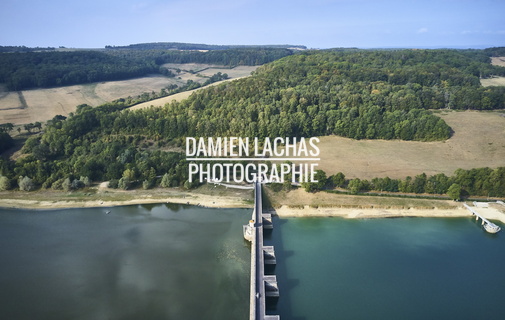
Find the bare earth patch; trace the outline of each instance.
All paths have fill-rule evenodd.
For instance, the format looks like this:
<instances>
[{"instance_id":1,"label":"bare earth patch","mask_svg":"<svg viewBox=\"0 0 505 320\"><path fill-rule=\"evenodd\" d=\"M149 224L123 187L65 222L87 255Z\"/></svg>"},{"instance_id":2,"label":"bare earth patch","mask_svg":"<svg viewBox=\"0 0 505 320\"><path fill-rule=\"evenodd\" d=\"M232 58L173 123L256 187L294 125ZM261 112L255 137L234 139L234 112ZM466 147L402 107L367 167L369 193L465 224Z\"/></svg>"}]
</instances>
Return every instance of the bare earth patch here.
<instances>
[{"instance_id":1,"label":"bare earth patch","mask_svg":"<svg viewBox=\"0 0 505 320\"><path fill-rule=\"evenodd\" d=\"M505 57L492 57L491 60L491 64L500 66L504 66L505 68Z\"/></svg>"},{"instance_id":2,"label":"bare earth patch","mask_svg":"<svg viewBox=\"0 0 505 320\"><path fill-rule=\"evenodd\" d=\"M376 140L356 140L333 136L322 137L319 144L321 161L318 168L323 170L329 175L339 172L345 173L347 178L355 178L370 179L376 177L404 178L408 176L414 176L424 172L429 175L440 173L452 175L457 168L468 169L482 167L489 167L494 168L505 165L505 117L501 116L504 112L488 112L466 111L462 112L450 111L439 115L452 127L455 133L448 141L433 142L394 141Z\"/></svg>"},{"instance_id":3,"label":"bare earth patch","mask_svg":"<svg viewBox=\"0 0 505 320\"><path fill-rule=\"evenodd\" d=\"M486 79L481 79L480 81L482 86L486 87L489 86L505 86L505 77L501 77L495 76L497 77L494 77Z\"/></svg>"}]
</instances>

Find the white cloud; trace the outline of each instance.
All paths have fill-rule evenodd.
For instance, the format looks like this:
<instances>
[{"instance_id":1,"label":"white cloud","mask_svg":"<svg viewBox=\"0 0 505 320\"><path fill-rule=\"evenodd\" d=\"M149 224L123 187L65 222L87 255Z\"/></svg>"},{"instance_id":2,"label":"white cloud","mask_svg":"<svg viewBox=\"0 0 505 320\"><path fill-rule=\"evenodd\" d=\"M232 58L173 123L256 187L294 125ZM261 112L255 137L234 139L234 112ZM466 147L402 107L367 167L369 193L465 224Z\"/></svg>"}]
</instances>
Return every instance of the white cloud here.
<instances>
[{"instance_id":1,"label":"white cloud","mask_svg":"<svg viewBox=\"0 0 505 320\"><path fill-rule=\"evenodd\" d=\"M424 27L422 28L421 28L416 32L419 34L427 33L428 32L428 28Z\"/></svg>"}]
</instances>

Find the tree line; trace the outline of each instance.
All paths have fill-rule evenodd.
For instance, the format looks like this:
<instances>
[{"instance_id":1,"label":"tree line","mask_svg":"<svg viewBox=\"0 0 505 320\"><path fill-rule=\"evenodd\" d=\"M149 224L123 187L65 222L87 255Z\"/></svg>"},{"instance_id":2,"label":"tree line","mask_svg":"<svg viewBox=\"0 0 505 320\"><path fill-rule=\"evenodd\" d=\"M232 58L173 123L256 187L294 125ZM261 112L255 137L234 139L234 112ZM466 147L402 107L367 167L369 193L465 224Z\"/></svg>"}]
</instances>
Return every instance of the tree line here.
<instances>
[{"instance_id":1,"label":"tree line","mask_svg":"<svg viewBox=\"0 0 505 320\"><path fill-rule=\"evenodd\" d=\"M54 52L44 52L4 53L0 54L0 83L5 83L9 90L20 90L38 87L45 87L62 86L103 81L121 80L144 76L150 74L157 74L172 75L165 69L160 66L165 63L207 63L231 66L242 65L257 65L266 63L293 53L289 49L281 49L259 48L257 49L234 49L204 52L192 51L152 50L116 50L98 51L92 50L84 51Z\"/></svg>"},{"instance_id":2,"label":"tree line","mask_svg":"<svg viewBox=\"0 0 505 320\"><path fill-rule=\"evenodd\" d=\"M505 167L500 167L493 169L487 167L485 168L476 168L468 170L461 169L457 169L452 176L448 176L442 173L430 176L423 173L414 177L408 176L404 179L392 179L388 177L380 178L374 178L370 180L356 178L350 179L346 179L344 174L340 172L334 175L329 176L322 170L318 170L315 176L319 183L303 183L302 186L307 192L316 192L322 190L331 190L335 188L340 188L347 189L349 193L354 194L372 192L386 193L446 195L455 200L459 200L471 196L494 197L505 197ZM293 187L288 183L283 185L278 184L273 186L274 191L289 190Z\"/></svg>"},{"instance_id":3,"label":"tree line","mask_svg":"<svg viewBox=\"0 0 505 320\"><path fill-rule=\"evenodd\" d=\"M9 90L19 90L37 87L46 87L70 85L100 81L118 80L136 77L158 72L159 67L152 62L148 61L139 62L126 59L119 59L98 51L73 51L71 52L29 52L21 54L7 53L0 55L0 82L4 82Z\"/></svg>"},{"instance_id":4,"label":"tree line","mask_svg":"<svg viewBox=\"0 0 505 320\"><path fill-rule=\"evenodd\" d=\"M33 52L38 51L36 52L45 51L53 51L56 49L53 47L36 47L16 46L0 46L0 53L12 52L16 52L20 53L25 52Z\"/></svg>"}]
</instances>

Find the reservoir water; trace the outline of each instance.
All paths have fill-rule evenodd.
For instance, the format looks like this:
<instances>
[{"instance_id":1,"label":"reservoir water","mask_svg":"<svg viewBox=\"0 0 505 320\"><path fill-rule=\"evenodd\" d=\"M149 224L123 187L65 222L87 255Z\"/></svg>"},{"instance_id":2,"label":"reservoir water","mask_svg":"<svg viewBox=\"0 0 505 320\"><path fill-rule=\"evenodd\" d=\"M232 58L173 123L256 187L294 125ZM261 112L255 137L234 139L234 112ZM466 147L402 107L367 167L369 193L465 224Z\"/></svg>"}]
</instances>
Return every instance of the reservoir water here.
<instances>
[{"instance_id":1,"label":"reservoir water","mask_svg":"<svg viewBox=\"0 0 505 320\"><path fill-rule=\"evenodd\" d=\"M250 219L251 209L211 209L198 207L160 204L99 209L78 209L43 211L0 209L0 319L248 319L250 256L248 245L242 238L242 225ZM413 218L365 220L348 220L337 218L274 218L274 231L267 236L266 243L275 245L278 264L275 269L282 297L269 313L278 314L285 320L341 319L504 319L501 305L505 298L505 238L502 234L490 235L471 219Z\"/></svg>"},{"instance_id":2,"label":"reservoir water","mask_svg":"<svg viewBox=\"0 0 505 320\"><path fill-rule=\"evenodd\" d=\"M250 210L240 209L211 209L189 206L169 205L145 205L100 209L78 209L47 211L10 210L0 209L0 319L88 319L92 320L113 319L248 319L250 270L250 251L242 237L242 224L250 218Z\"/></svg>"},{"instance_id":3,"label":"reservoir water","mask_svg":"<svg viewBox=\"0 0 505 320\"><path fill-rule=\"evenodd\" d=\"M505 238L502 233L491 235L485 232L480 225L470 218L405 218L393 219L349 220L338 218L294 218L273 220L275 227L267 244L275 244L277 260L276 272L281 295L272 314L280 314L282 319L302 320L323 319L470 319L505 319L502 305L505 298Z\"/></svg>"}]
</instances>

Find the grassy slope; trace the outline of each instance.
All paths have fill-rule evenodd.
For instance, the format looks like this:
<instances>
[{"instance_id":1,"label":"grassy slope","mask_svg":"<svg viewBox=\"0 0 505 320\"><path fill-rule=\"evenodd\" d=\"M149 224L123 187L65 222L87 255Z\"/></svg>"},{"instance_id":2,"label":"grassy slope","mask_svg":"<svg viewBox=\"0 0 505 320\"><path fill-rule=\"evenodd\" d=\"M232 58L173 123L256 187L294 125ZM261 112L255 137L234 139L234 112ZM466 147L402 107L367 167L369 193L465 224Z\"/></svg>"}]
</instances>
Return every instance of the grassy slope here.
<instances>
[{"instance_id":1,"label":"grassy slope","mask_svg":"<svg viewBox=\"0 0 505 320\"><path fill-rule=\"evenodd\" d=\"M321 160L318 167L329 175L341 171L349 178L358 177L364 179L370 179L376 177L404 178L409 175L414 176L423 172L429 175L440 173L451 175L458 168L468 169L482 167L492 167L505 166L505 111L486 112L468 111L443 111L438 114L454 129L454 135L448 141L436 142L390 141L378 140L355 140L334 136L322 137L319 146L321 150Z\"/></svg>"}]
</instances>

